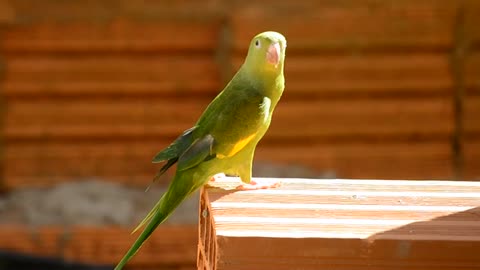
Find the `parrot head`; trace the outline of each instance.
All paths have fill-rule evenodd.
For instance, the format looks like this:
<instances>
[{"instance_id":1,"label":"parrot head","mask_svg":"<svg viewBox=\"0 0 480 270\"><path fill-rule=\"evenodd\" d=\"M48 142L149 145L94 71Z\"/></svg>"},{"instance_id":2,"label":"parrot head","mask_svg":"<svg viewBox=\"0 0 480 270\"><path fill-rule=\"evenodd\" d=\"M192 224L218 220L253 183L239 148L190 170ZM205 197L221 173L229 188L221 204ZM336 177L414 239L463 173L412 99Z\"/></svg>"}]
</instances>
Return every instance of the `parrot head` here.
<instances>
[{"instance_id":1,"label":"parrot head","mask_svg":"<svg viewBox=\"0 0 480 270\"><path fill-rule=\"evenodd\" d=\"M252 40L250 44L248 54L246 58L244 66L251 71L250 73L266 75L272 75L277 76L283 73L283 66L285 55L285 50L287 45L285 37L281 33L270 31L257 34Z\"/></svg>"}]
</instances>

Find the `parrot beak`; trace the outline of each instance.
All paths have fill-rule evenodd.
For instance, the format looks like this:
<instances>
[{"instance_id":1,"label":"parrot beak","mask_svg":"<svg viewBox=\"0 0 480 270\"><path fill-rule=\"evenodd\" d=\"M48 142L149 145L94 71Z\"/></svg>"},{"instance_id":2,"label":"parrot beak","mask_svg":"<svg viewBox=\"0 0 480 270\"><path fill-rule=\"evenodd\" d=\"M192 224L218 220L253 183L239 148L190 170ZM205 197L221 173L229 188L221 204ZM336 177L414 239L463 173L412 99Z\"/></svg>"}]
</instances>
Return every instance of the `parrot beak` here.
<instances>
[{"instance_id":1,"label":"parrot beak","mask_svg":"<svg viewBox=\"0 0 480 270\"><path fill-rule=\"evenodd\" d=\"M275 67L279 64L280 58L280 44L277 42L272 44L268 47L266 59L271 64L275 65Z\"/></svg>"}]
</instances>

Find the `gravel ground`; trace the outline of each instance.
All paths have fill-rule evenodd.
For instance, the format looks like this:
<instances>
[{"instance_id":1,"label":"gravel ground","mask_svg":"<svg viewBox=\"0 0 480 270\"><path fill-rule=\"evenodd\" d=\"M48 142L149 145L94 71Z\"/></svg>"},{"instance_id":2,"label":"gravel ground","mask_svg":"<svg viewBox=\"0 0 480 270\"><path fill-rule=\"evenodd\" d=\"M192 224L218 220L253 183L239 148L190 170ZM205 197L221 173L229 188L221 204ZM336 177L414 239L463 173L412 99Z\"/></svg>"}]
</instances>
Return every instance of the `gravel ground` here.
<instances>
[{"instance_id":1,"label":"gravel ground","mask_svg":"<svg viewBox=\"0 0 480 270\"><path fill-rule=\"evenodd\" d=\"M25 224L33 226L54 225L114 225L131 226L138 223L154 205L165 189L153 186L147 193L144 188L132 188L99 179L85 179L84 181L66 182L50 188L35 188L18 190L10 193L6 196L0 198L0 224ZM269 163L259 163L254 166L254 176L265 177L292 177L321 178L334 177L334 174L320 174L299 166L282 166ZM167 223L174 223L193 224L197 222L198 192L193 196L183 203L167 221Z\"/></svg>"}]
</instances>

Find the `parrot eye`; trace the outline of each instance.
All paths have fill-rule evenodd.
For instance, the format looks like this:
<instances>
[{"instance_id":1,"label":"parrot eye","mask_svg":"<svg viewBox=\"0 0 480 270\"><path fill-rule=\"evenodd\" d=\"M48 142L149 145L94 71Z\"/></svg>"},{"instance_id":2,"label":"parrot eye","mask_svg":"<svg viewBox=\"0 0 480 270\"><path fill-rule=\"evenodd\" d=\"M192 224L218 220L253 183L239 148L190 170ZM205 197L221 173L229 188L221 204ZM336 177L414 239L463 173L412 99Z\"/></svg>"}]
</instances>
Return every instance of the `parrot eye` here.
<instances>
[{"instance_id":1,"label":"parrot eye","mask_svg":"<svg viewBox=\"0 0 480 270\"><path fill-rule=\"evenodd\" d=\"M260 43L258 39L255 41L255 46L258 48L260 48Z\"/></svg>"}]
</instances>

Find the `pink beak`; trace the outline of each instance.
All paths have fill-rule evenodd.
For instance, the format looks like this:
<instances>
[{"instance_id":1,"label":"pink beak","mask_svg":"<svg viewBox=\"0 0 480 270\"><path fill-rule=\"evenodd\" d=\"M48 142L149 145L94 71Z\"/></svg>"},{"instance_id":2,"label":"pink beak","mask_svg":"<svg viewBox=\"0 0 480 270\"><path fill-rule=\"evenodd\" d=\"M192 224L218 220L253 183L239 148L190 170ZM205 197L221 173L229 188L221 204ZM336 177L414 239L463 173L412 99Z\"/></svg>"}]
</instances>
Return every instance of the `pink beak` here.
<instances>
[{"instance_id":1,"label":"pink beak","mask_svg":"<svg viewBox=\"0 0 480 270\"><path fill-rule=\"evenodd\" d=\"M279 63L280 59L280 45L279 43L275 43L270 45L267 51L267 61L272 64L276 66Z\"/></svg>"}]
</instances>

